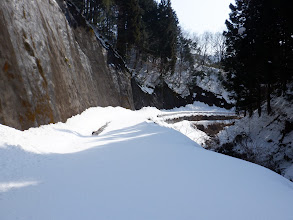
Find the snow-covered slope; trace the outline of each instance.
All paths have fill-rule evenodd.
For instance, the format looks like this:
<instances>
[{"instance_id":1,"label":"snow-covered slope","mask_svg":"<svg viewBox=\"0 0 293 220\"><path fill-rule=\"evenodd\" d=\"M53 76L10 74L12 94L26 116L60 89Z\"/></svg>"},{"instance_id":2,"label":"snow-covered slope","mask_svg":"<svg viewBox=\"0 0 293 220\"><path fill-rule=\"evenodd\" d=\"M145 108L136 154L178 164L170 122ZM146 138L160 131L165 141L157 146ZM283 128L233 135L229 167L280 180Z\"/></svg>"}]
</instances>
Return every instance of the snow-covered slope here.
<instances>
[{"instance_id":1,"label":"snow-covered slope","mask_svg":"<svg viewBox=\"0 0 293 220\"><path fill-rule=\"evenodd\" d=\"M221 69L200 65L197 69L197 71L202 73L202 76L197 76L196 79L196 84L205 90L213 93L219 98L224 98L227 102L232 103L234 103L234 100L231 100L229 96L229 92L225 89L220 79L224 79L226 77L224 71Z\"/></svg>"},{"instance_id":2,"label":"snow-covered slope","mask_svg":"<svg viewBox=\"0 0 293 220\"><path fill-rule=\"evenodd\" d=\"M293 184L281 176L265 168L243 161L206 150L175 130L160 126L148 119L155 119L159 114L166 113L153 108L145 108L139 111L132 111L121 108L92 108L77 116L73 117L66 122L34 128L23 132L4 126L0 125L0 219L10 220L15 219L33 220L46 219L62 220L67 219L131 220L154 219L160 220L197 219L292 219L293 189ZM99 136L92 136L91 133L106 124L111 122Z\"/></svg>"},{"instance_id":3,"label":"snow-covered slope","mask_svg":"<svg viewBox=\"0 0 293 220\"><path fill-rule=\"evenodd\" d=\"M242 158L267 167L280 173L287 178L293 180L293 106L292 102L285 99L282 95L281 97L274 97L271 102L273 112L267 116L265 104L263 107L263 113L261 117L259 117L256 111L251 118L248 116L236 122L234 126L228 127L219 134L218 136L220 144L216 143L212 148L219 152Z\"/></svg>"}]
</instances>

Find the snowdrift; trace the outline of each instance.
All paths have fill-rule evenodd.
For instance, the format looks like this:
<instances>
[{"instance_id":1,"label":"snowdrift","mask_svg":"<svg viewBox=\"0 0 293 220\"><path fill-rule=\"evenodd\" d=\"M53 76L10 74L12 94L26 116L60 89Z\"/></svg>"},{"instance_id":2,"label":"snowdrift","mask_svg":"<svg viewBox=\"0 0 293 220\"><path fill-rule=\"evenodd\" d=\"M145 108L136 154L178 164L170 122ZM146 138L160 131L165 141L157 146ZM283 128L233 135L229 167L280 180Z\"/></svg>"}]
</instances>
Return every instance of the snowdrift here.
<instances>
[{"instance_id":1,"label":"snowdrift","mask_svg":"<svg viewBox=\"0 0 293 220\"><path fill-rule=\"evenodd\" d=\"M132 111L121 108L91 108L63 123L53 124L30 129L22 132L5 126L0 125L0 219L59 220L70 219L131 220L156 219L160 220L197 219L292 219L293 183L279 175L263 167L237 159L205 150L182 134L170 128L163 127L152 121L162 112L154 108L145 108L139 111ZM110 123L98 137L90 134L107 123Z\"/></svg>"}]
</instances>

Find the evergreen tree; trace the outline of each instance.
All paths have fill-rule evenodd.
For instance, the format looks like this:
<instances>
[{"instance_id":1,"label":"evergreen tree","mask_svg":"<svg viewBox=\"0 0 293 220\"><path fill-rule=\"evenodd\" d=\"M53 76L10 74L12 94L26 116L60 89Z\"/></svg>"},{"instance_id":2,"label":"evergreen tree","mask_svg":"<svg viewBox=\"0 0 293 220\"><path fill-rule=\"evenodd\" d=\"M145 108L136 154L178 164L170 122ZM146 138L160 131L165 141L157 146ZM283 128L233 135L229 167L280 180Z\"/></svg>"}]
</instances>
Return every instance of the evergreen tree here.
<instances>
[{"instance_id":1,"label":"evergreen tree","mask_svg":"<svg viewBox=\"0 0 293 220\"><path fill-rule=\"evenodd\" d=\"M161 36L158 36L159 40L159 50L161 61L162 66L161 71L163 75L169 71L173 72L174 70L175 65L176 61L177 43L178 31L178 20L176 14L173 9L172 9L170 0L161 0L158 11L158 27L159 29L157 33Z\"/></svg>"},{"instance_id":2,"label":"evergreen tree","mask_svg":"<svg viewBox=\"0 0 293 220\"><path fill-rule=\"evenodd\" d=\"M190 51L189 44L191 42L184 38L180 37L180 30L178 26L178 20L176 14L171 5L171 0L163 0L159 3L154 0L128 0L124 1L118 0L72 0L80 7L83 14L87 20L96 25L104 36L115 46L122 57L127 61L135 52L137 59L145 58L152 58L154 62L160 60L160 71L162 75L174 72L175 66L177 59L178 51L184 51L184 59L188 59L191 64L192 57L187 58Z\"/></svg>"},{"instance_id":3,"label":"evergreen tree","mask_svg":"<svg viewBox=\"0 0 293 220\"><path fill-rule=\"evenodd\" d=\"M226 20L226 24L228 31L224 33L226 40L227 49L223 63L228 74L227 86L228 90L233 91L236 102L236 106L238 110L250 110L252 113L252 106L249 106L247 102L251 97L251 88L252 86L250 81L249 83L249 77L247 67L248 57L253 54L252 50L253 46L253 42L248 38L244 21L246 20L246 10L247 6L245 1L237 0L235 6L230 4L231 13L230 14L230 21Z\"/></svg>"},{"instance_id":4,"label":"evergreen tree","mask_svg":"<svg viewBox=\"0 0 293 220\"><path fill-rule=\"evenodd\" d=\"M141 31L141 36L139 44L139 49L141 53L158 58L159 56L159 52L158 48L159 48L158 27L158 4L153 0L139 0L139 5L142 10Z\"/></svg>"},{"instance_id":5,"label":"evergreen tree","mask_svg":"<svg viewBox=\"0 0 293 220\"><path fill-rule=\"evenodd\" d=\"M136 45L139 42L140 38L141 13L139 5L137 0L132 0L124 1L116 0L116 3L118 7L118 16L117 25L118 29L117 44L117 48L120 53L124 58L126 57L126 53L130 50L132 46Z\"/></svg>"},{"instance_id":6,"label":"evergreen tree","mask_svg":"<svg viewBox=\"0 0 293 220\"><path fill-rule=\"evenodd\" d=\"M227 47L224 63L225 69L228 73L228 88L234 91L234 96L237 102L237 108L240 110L249 110L250 115L256 107L261 115L261 103L265 100L267 104L267 112L271 113L271 95L280 83L285 87L286 83L292 78L292 67L290 70L290 64L292 61L292 36L292 29L289 20L290 15L284 12L286 6L275 1L271 0L248 1L240 0L236 0L236 5L230 5L231 12L230 17L230 21L225 21L228 31L224 33L227 39L226 43Z\"/></svg>"}]
</instances>

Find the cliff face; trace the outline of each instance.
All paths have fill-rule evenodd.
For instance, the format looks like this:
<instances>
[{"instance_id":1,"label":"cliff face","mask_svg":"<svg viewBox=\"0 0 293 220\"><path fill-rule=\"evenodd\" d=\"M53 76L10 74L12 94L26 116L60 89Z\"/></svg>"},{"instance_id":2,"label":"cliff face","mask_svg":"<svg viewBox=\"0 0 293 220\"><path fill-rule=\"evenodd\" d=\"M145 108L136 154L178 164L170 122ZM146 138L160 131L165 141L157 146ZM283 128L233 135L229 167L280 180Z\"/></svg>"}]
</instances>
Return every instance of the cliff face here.
<instances>
[{"instance_id":1,"label":"cliff face","mask_svg":"<svg viewBox=\"0 0 293 220\"><path fill-rule=\"evenodd\" d=\"M111 56L111 51L104 49L96 37L93 30L77 21L72 17L63 1L47 0L1 0L0 5L0 105L0 123L20 129L26 129L30 127L64 120L92 106L121 106L134 109L130 79L130 75L126 71L113 65L109 65Z\"/></svg>"},{"instance_id":2,"label":"cliff face","mask_svg":"<svg viewBox=\"0 0 293 220\"><path fill-rule=\"evenodd\" d=\"M153 94L148 94L142 91L135 79L131 80L132 85L134 105L137 110L145 106L152 106L156 107L160 109L171 109L175 107L186 106L184 105L190 104L196 101L202 102L211 106L215 105L216 106L228 109L232 109L233 105L228 103L224 98L218 98L214 93L205 90L198 86L194 86L190 90L191 94L183 98L178 94L174 91L165 83L159 87L155 87ZM192 94L196 94L195 96Z\"/></svg>"}]
</instances>

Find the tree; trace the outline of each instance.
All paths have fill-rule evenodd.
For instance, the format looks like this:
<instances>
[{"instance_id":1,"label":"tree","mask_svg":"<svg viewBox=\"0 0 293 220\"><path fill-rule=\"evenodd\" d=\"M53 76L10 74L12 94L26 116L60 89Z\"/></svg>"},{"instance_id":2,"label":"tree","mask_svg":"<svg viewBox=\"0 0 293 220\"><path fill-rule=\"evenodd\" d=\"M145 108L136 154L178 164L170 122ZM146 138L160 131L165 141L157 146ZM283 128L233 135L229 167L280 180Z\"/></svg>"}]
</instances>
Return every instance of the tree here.
<instances>
[{"instance_id":1,"label":"tree","mask_svg":"<svg viewBox=\"0 0 293 220\"><path fill-rule=\"evenodd\" d=\"M142 17L141 18L141 36L139 44L139 49L141 53L147 54L151 55L155 57L159 57L159 49L158 51L159 44L159 40L157 31L158 29L158 5L156 1L152 0L139 0L139 5L142 10L141 13Z\"/></svg>"},{"instance_id":2,"label":"tree","mask_svg":"<svg viewBox=\"0 0 293 220\"><path fill-rule=\"evenodd\" d=\"M207 61L210 54L212 53L211 49L211 44L213 36L214 35L210 32L206 31L200 36L199 41L199 49L201 57L201 65L205 65Z\"/></svg>"},{"instance_id":3,"label":"tree","mask_svg":"<svg viewBox=\"0 0 293 220\"><path fill-rule=\"evenodd\" d=\"M112 43L127 63L129 60L135 53L136 59L142 59L151 58L160 65L161 79L165 74L173 73L175 70L175 66L177 59L177 54L180 30L178 26L178 21L177 16L171 5L171 0L161 0L159 4L154 0L129 0L125 1L117 0L72 0L78 2L82 12L86 19L98 27L104 37L108 39L108 42ZM136 66L137 61L134 65Z\"/></svg>"},{"instance_id":4,"label":"tree","mask_svg":"<svg viewBox=\"0 0 293 220\"><path fill-rule=\"evenodd\" d=\"M197 49L197 42L194 42L191 38L187 32L184 32L179 29L178 32L177 53L177 59L176 70L178 77L179 75L178 83L182 82L181 81L182 73L186 72L190 72L192 76L195 72L195 62L194 53Z\"/></svg>"},{"instance_id":5,"label":"tree","mask_svg":"<svg viewBox=\"0 0 293 220\"><path fill-rule=\"evenodd\" d=\"M212 40L212 48L214 55L216 58L217 62L219 62L220 63L224 57L224 55L226 48L226 47L225 43L226 39L222 32L218 32L214 34L213 33Z\"/></svg>"},{"instance_id":6,"label":"tree","mask_svg":"<svg viewBox=\"0 0 293 220\"><path fill-rule=\"evenodd\" d=\"M136 45L139 42L140 38L140 30L141 20L140 22L141 14L140 8L137 1L138 0L134 0L124 1L116 0L116 3L118 7L118 16L117 25L118 29L117 44L117 48L120 53L122 57L126 58L126 53L130 50L132 46Z\"/></svg>"},{"instance_id":7,"label":"tree","mask_svg":"<svg viewBox=\"0 0 293 220\"><path fill-rule=\"evenodd\" d=\"M163 75L170 71L173 72L175 67L176 61L177 40L178 32L178 20L175 11L172 9L170 0L161 0L158 10L158 27L157 34L161 35L159 37L158 35L159 43L159 51L161 62L161 72Z\"/></svg>"},{"instance_id":8,"label":"tree","mask_svg":"<svg viewBox=\"0 0 293 220\"><path fill-rule=\"evenodd\" d=\"M227 89L233 92L236 102L236 106L238 110L248 110L251 116L253 111L255 102L255 90L258 79L258 76L254 74L255 58L256 54L255 49L254 29L249 28L248 5L248 1L240 0L236 0L236 6L230 4L231 13L230 14L230 20L226 20L226 24L228 31L224 33L226 40L226 47L227 47L223 63L226 70L228 74L228 79L226 85Z\"/></svg>"},{"instance_id":9,"label":"tree","mask_svg":"<svg viewBox=\"0 0 293 220\"><path fill-rule=\"evenodd\" d=\"M292 17L291 13L286 13L286 4L271 0L248 1L240 0L236 0L236 5L230 5L231 12L229 21L225 21L228 31L224 33L227 39L226 42L227 49L225 55L224 63L225 69L228 73L228 80L227 87L233 91L238 109L243 110L249 110L251 116L253 110L257 107L259 115L261 114L261 103L266 100L268 115L271 111L271 94L278 89L280 83L286 88L286 83L292 79L292 66L288 63L292 63L292 28L289 21Z\"/></svg>"}]
</instances>

